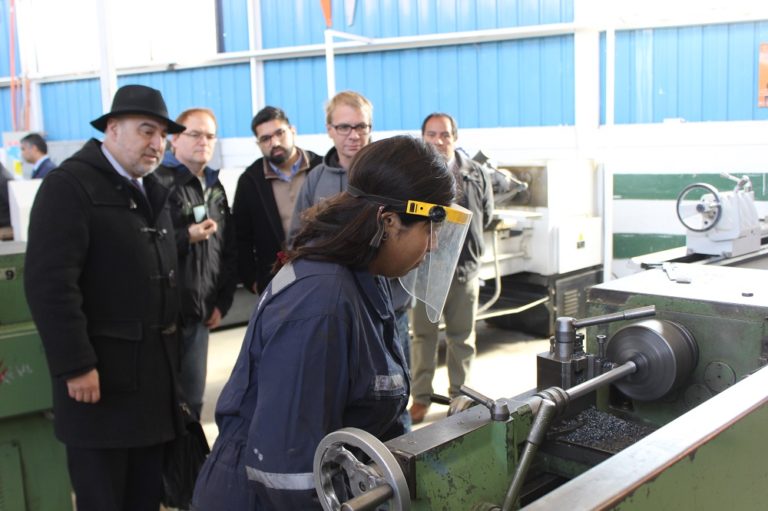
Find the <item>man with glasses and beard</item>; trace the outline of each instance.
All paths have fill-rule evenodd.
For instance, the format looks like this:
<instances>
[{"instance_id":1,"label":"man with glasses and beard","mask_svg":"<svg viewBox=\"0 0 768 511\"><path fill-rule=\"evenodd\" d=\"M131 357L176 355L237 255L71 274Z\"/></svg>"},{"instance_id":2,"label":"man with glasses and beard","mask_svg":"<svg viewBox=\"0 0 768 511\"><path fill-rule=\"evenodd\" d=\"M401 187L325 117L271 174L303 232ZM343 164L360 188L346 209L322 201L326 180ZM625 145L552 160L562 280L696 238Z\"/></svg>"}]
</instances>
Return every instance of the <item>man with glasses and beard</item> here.
<instances>
[{"instance_id":1,"label":"man with glasses and beard","mask_svg":"<svg viewBox=\"0 0 768 511\"><path fill-rule=\"evenodd\" d=\"M323 161L319 155L295 146L296 131L282 109L268 106L258 112L252 121L251 128L263 155L244 171L238 181L233 208L233 214L236 231L238 266L241 281L246 288L256 294L262 293L272 278L272 269L279 253L283 248L291 223L297 197L309 172Z\"/></svg>"}]
</instances>

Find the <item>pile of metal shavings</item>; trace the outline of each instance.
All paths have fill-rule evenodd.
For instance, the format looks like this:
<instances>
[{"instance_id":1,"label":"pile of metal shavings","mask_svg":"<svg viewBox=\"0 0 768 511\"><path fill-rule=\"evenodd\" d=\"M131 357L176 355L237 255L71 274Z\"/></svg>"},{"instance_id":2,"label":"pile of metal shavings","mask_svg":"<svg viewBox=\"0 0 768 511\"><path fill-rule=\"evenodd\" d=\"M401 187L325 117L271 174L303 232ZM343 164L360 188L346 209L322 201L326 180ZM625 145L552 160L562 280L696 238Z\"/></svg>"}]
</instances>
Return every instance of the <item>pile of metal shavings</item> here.
<instances>
[{"instance_id":1,"label":"pile of metal shavings","mask_svg":"<svg viewBox=\"0 0 768 511\"><path fill-rule=\"evenodd\" d=\"M616 453L633 444L654 431L654 427L629 421L599 410L591 406L570 419L563 421L550 431L552 436L562 441L611 453Z\"/></svg>"}]
</instances>

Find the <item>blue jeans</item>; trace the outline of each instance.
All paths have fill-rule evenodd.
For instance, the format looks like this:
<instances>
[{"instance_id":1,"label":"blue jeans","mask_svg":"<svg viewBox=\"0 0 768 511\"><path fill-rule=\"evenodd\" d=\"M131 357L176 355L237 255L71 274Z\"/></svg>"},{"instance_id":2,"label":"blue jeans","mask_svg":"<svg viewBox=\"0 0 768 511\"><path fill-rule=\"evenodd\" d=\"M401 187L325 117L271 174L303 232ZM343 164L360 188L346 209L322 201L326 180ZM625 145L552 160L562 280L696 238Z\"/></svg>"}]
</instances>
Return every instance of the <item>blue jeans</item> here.
<instances>
[{"instance_id":1,"label":"blue jeans","mask_svg":"<svg viewBox=\"0 0 768 511\"><path fill-rule=\"evenodd\" d=\"M201 414L207 369L207 358L209 335L209 329L201 322L186 326L182 329L181 350L181 359L179 380L182 397L199 418Z\"/></svg>"},{"instance_id":2,"label":"blue jeans","mask_svg":"<svg viewBox=\"0 0 768 511\"><path fill-rule=\"evenodd\" d=\"M405 309L396 313L395 318L395 324L398 336L405 356L406 366L406 370L410 371L410 344L409 324L408 309ZM406 432L410 432L412 428L412 423L410 415L406 409L401 416Z\"/></svg>"}]
</instances>

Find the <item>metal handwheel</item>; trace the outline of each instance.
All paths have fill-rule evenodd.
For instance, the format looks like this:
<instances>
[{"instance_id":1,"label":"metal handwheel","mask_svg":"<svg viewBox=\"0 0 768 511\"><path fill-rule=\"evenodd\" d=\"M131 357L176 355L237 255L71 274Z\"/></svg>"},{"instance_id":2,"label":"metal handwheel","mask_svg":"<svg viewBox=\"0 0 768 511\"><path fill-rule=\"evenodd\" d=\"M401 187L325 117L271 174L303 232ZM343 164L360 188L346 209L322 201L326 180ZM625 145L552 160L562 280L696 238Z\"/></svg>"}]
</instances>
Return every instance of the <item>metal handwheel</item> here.
<instances>
[{"instance_id":1,"label":"metal handwheel","mask_svg":"<svg viewBox=\"0 0 768 511\"><path fill-rule=\"evenodd\" d=\"M329 434L323 438L316 449L313 466L315 486L322 506L325 511L376 509L378 505L388 501L390 511L406 511L410 509L411 500L408 487L402 470L394 457L384 444L371 434L356 428L344 428ZM335 489L346 486L352 494L352 500L341 503ZM371 460L367 465L356 458L349 448L359 449Z\"/></svg>"},{"instance_id":2,"label":"metal handwheel","mask_svg":"<svg viewBox=\"0 0 768 511\"><path fill-rule=\"evenodd\" d=\"M705 232L715 227L721 218L722 214L722 201L718 190L708 183L695 183L684 188L678 196L676 206L676 211L678 218L685 228L694 232ZM711 193L711 198L706 195Z\"/></svg>"}]
</instances>

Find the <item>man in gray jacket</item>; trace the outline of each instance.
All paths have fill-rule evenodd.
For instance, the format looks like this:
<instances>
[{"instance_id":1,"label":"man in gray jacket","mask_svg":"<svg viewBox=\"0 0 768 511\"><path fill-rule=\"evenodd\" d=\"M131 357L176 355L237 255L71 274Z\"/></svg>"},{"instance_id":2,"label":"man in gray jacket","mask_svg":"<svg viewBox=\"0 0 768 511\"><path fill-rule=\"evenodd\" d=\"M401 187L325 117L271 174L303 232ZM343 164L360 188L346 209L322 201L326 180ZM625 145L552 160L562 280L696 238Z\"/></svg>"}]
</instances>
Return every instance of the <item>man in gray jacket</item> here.
<instances>
[{"instance_id":1,"label":"man in gray jacket","mask_svg":"<svg viewBox=\"0 0 768 511\"><path fill-rule=\"evenodd\" d=\"M316 167L308 174L297 199L292 219L290 239L294 238L301 228L301 215L303 211L325 199L346 190L347 184L347 170L358 151L371 142L371 136L373 107L368 99L355 91L344 91L335 95L326 106L326 129L335 146L325 156L322 163ZM410 358L409 326L407 313L411 303L411 297L394 278L392 282L393 304L395 309L398 334L406 359ZM410 430L410 418L406 412L403 417L406 424L406 428Z\"/></svg>"},{"instance_id":2,"label":"man in gray jacket","mask_svg":"<svg viewBox=\"0 0 768 511\"><path fill-rule=\"evenodd\" d=\"M458 396L460 386L465 383L475 352L475 319L478 306L480 258L483 252L483 230L490 224L493 207L492 185L478 164L456 148L458 134L456 121L450 115L443 113L433 113L426 117L422 125L422 139L433 145L444 157L448 166L454 173L457 183L457 203L473 212L470 225L449 290L443 312L446 328L446 363L449 379L449 394L451 398ZM428 321L424 304L418 301L413 309L412 324L414 334L412 342L412 404L410 414L414 425L422 422L428 410L432 388L432 381L437 363L438 325Z\"/></svg>"},{"instance_id":3,"label":"man in gray jacket","mask_svg":"<svg viewBox=\"0 0 768 511\"><path fill-rule=\"evenodd\" d=\"M297 199L292 219L290 238L296 237L301 225L301 215L303 211L316 204L321 200L346 190L347 184L347 170L356 153L371 141L371 136L373 107L368 99L355 91L344 91L335 95L326 106L326 129L335 146L325 155L322 163L316 167L308 174Z\"/></svg>"}]
</instances>

